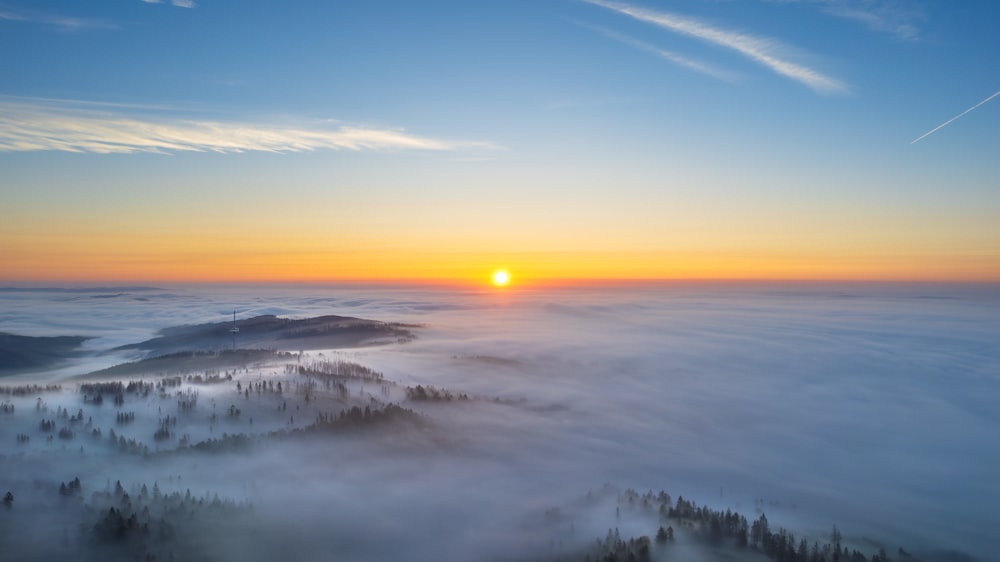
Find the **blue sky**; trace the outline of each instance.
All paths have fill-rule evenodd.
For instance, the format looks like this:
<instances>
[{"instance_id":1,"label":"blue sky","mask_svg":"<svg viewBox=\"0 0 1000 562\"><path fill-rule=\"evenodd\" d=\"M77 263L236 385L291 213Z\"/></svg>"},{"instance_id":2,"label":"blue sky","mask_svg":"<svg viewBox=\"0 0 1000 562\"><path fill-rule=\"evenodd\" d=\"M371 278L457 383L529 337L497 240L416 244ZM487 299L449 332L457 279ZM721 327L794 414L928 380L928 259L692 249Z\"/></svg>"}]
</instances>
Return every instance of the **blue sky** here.
<instances>
[{"instance_id":1,"label":"blue sky","mask_svg":"<svg viewBox=\"0 0 1000 562\"><path fill-rule=\"evenodd\" d=\"M1000 4L991 1L775 0L345 2L184 1L4 2L0 6L0 183L9 222L0 234L17 246L9 264L43 255L38 224L76 213L103 217L104 228L81 219L67 236L94 236L95 245L135 234L135 225L108 226L108 206L127 213L166 223L191 222L190 201L232 205L234 213L251 221L283 201L298 201L306 218L318 220L317 208L349 209L354 230L297 228L298 238L350 239L356 248L374 252L485 253L515 260L529 252L635 252L668 261L691 254L815 255L828 266L876 247L866 261L963 254L969 261L957 275L1000 278L1000 229L992 224L1000 209L1000 98L993 99L916 143L910 142L1000 91ZM359 223L395 231L396 241L358 233ZM212 236L206 224L183 228L189 239ZM325 249L335 261L345 248L332 243ZM87 274L114 270L106 262Z\"/></svg>"}]
</instances>

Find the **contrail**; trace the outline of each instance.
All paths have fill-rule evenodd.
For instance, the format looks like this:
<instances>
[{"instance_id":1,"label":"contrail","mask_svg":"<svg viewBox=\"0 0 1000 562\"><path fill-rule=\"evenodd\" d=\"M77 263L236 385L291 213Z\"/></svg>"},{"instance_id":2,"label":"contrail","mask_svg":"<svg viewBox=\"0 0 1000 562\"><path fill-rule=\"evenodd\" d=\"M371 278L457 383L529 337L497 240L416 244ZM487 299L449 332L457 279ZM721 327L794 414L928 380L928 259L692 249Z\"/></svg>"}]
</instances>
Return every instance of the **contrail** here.
<instances>
[{"instance_id":1,"label":"contrail","mask_svg":"<svg viewBox=\"0 0 1000 562\"><path fill-rule=\"evenodd\" d=\"M1000 95L1000 91L995 92L995 93L956 116L952 118L926 133L917 138L910 143L911 145L923 139L962 117Z\"/></svg>"},{"instance_id":2,"label":"contrail","mask_svg":"<svg viewBox=\"0 0 1000 562\"><path fill-rule=\"evenodd\" d=\"M694 19L634 6L625 3L607 0L582 0L585 2L605 8L678 34L685 35L735 51L778 74L797 81L821 93L848 93L849 89L845 84L810 68L794 63L779 56L780 47L775 40L726 30L718 28Z\"/></svg>"},{"instance_id":3,"label":"contrail","mask_svg":"<svg viewBox=\"0 0 1000 562\"><path fill-rule=\"evenodd\" d=\"M715 78L727 81L733 81L733 76L729 73L714 68L708 65L687 57L662 49L620 33L595 25L580 22L576 22L579 26L590 29L606 37L654 54L670 61L678 65Z\"/></svg>"}]
</instances>

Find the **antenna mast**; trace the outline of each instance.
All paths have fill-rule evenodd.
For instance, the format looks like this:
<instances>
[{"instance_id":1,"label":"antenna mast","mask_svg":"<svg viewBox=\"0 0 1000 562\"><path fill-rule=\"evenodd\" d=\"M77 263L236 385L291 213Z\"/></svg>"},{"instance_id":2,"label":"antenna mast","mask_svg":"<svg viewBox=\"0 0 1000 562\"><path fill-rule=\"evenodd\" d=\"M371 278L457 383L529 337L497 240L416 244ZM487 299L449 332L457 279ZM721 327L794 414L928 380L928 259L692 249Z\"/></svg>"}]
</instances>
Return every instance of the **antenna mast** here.
<instances>
[{"instance_id":1,"label":"antenna mast","mask_svg":"<svg viewBox=\"0 0 1000 562\"><path fill-rule=\"evenodd\" d=\"M235 343L236 334L240 331L237 325L236 318L236 311L234 308L233 315L233 327L229 330L232 334L233 342L233 350L235 353L236 347L236 341Z\"/></svg>"}]
</instances>

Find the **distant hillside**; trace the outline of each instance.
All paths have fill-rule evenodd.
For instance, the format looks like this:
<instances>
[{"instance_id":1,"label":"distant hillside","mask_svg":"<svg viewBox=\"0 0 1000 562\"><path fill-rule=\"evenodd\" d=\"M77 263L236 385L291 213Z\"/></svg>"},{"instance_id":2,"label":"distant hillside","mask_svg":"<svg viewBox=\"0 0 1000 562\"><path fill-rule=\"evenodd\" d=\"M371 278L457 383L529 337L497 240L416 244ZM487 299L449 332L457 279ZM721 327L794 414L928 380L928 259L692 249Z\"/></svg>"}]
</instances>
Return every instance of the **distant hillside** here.
<instances>
[{"instance_id":1,"label":"distant hillside","mask_svg":"<svg viewBox=\"0 0 1000 562\"><path fill-rule=\"evenodd\" d=\"M83 342L90 338L79 336L35 337L18 335L0 332L0 373L40 368L48 366L60 361L80 356L78 349Z\"/></svg>"},{"instance_id":2,"label":"distant hillside","mask_svg":"<svg viewBox=\"0 0 1000 562\"><path fill-rule=\"evenodd\" d=\"M68 293L72 294L81 293L103 293L126 292L161 291L162 289L156 287L142 286L107 286L103 287L0 287L0 292L34 292L57 293Z\"/></svg>"},{"instance_id":3,"label":"distant hillside","mask_svg":"<svg viewBox=\"0 0 1000 562\"><path fill-rule=\"evenodd\" d=\"M235 346L244 349L252 348L294 351L298 350L356 346L389 341L403 341L413 339L414 335L409 329L417 326L394 323L388 323L349 317L330 315L304 319L288 319L268 314L247 319L238 320L236 324L239 330L235 335ZM166 328L159 331L159 336L142 342L120 346L118 350L135 350L146 351L148 357L184 352L204 351L231 349L234 343L233 321L219 322Z\"/></svg>"}]
</instances>

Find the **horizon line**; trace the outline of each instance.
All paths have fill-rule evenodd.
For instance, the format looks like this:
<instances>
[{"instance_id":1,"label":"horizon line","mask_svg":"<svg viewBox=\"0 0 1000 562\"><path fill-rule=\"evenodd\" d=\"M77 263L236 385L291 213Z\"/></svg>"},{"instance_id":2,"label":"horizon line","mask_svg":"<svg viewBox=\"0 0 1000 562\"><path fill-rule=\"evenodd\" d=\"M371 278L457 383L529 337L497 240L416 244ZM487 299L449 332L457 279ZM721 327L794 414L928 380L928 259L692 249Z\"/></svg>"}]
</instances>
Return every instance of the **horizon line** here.
<instances>
[{"instance_id":1,"label":"horizon line","mask_svg":"<svg viewBox=\"0 0 1000 562\"><path fill-rule=\"evenodd\" d=\"M753 284L872 284L917 285L943 284L956 285L1000 285L1000 279L952 278L863 278L739 277L661 277L639 278L631 277L609 278L516 278L511 285L499 288L492 286L488 277L469 279L274 279L238 280L221 279L105 280L38 279L34 280L0 279L0 292L24 289L102 289L127 291L134 290L167 290L171 287L188 286L330 286L383 288L402 287L457 287L472 288L479 287L496 292L507 292L522 289L547 288L602 287L649 285L715 284L722 285Z\"/></svg>"}]
</instances>

